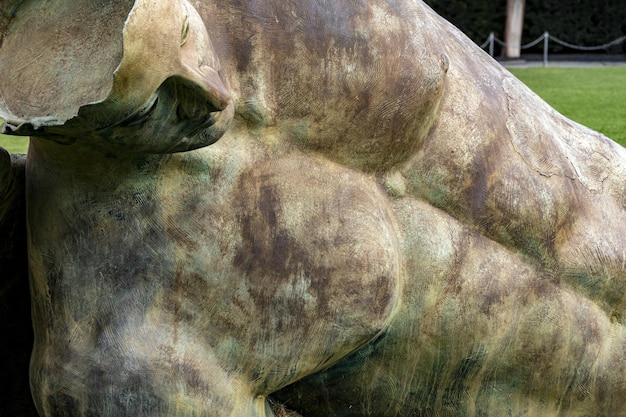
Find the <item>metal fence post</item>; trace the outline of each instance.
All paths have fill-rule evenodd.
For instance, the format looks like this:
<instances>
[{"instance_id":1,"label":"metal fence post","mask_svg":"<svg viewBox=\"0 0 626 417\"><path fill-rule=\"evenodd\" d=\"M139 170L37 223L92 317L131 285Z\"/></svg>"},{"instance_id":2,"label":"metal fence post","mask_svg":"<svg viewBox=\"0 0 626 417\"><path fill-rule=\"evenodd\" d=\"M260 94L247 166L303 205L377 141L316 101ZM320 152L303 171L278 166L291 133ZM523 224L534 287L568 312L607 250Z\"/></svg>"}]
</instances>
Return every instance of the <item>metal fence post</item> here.
<instances>
[{"instance_id":1,"label":"metal fence post","mask_svg":"<svg viewBox=\"0 0 626 417\"><path fill-rule=\"evenodd\" d=\"M550 41L550 35L547 30L543 33L543 66L546 67L548 66L548 44Z\"/></svg>"}]
</instances>

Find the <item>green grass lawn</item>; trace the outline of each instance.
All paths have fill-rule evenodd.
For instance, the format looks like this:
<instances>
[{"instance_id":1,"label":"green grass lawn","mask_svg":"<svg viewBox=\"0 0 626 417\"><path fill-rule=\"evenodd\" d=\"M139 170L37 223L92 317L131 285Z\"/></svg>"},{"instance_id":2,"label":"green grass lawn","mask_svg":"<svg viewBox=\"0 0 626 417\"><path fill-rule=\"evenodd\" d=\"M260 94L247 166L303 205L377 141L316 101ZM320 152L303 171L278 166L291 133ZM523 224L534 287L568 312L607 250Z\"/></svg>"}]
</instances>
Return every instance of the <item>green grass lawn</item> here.
<instances>
[{"instance_id":1,"label":"green grass lawn","mask_svg":"<svg viewBox=\"0 0 626 417\"><path fill-rule=\"evenodd\" d=\"M0 146L4 148L11 153L26 153L29 141L27 137L20 137L4 135L0 135Z\"/></svg>"},{"instance_id":2,"label":"green grass lawn","mask_svg":"<svg viewBox=\"0 0 626 417\"><path fill-rule=\"evenodd\" d=\"M585 67L579 68L537 67L535 68L515 68L509 70L560 112L572 119L595 130L599 131L626 147L626 67ZM25 153L28 143L27 138L0 136L0 145L13 153Z\"/></svg>"},{"instance_id":3,"label":"green grass lawn","mask_svg":"<svg viewBox=\"0 0 626 417\"><path fill-rule=\"evenodd\" d=\"M626 66L619 67L596 67L568 68L552 67L520 68L510 69L511 72L556 109L567 117L602 133L626 147Z\"/></svg>"}]
</instances>

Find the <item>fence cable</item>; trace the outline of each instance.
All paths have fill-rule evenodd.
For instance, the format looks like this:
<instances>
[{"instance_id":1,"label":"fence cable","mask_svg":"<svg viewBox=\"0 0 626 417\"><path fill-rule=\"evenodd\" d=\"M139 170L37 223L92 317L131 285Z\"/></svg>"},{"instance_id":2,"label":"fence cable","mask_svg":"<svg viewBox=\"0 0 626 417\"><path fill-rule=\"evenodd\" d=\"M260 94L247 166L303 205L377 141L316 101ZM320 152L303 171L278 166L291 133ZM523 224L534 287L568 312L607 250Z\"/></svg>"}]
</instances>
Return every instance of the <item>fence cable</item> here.
<instances>
[{"instance_id":1,"label":"fence cable","mask_svg":"<svg viewBox=\"0 0 626 417\"><path fill-rule=\"evenodd\" d=\"M590 46L590 47L574 45L567 42L561 40L551 35L550 36L551 40L563 46L573 49L585 51L592 51L606 49L614 45L618 45L626 40L626 36L623 36L611 42L602 45L596 46Z\"/></svg>"},{"instance_id":2,"label":"fence cable","mask_svg":"<svg viewBox=\"0 0 626 417\"><path fill-rule=\"evenodd\" d=\"M533 41L529 43L523 45L522 44L520 48L523 49L527 49L537 45L538 44L542 41L546 39L546 37L550 37L549 33L548 32L544 32L540 37ZM506 46L506 42L505 44L504 41L502 46Z\"/></svg>"},{"instance_id":3,"label":"fence cable","mask_svg":"<svg viewBox=\"0 0 626 417\"><path fill-rule=\"evenodd\" d=\"M546 31L538 38L526 44L520 46L520 49L527 49L535 46L544 40L544 65L547 65L548 61L548 57L549 41L551 40L560 45L571 49L585 51L594 51L606 49L613 46L618 45L626 41L626 35L605 44L596 46L581 46L572 44L564 41L551 35ZM482 49L489 47L489 52L492 57L494 54L494 44L497 44L503 47L507 45L505 42L495 36L494 32L491 32L488 38L481 46Z\"/></svg>"}]
</instances>

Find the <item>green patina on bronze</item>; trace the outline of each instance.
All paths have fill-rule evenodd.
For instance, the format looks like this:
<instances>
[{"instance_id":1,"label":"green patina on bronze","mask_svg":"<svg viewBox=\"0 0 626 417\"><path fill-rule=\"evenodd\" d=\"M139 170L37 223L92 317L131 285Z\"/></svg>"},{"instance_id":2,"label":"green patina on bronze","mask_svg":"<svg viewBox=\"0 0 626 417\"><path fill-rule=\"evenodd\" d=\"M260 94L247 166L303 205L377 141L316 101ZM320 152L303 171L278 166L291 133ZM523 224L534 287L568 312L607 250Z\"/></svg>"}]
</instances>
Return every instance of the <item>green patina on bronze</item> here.
<instances>
[{"instance_id":1,"label":"green patina on bronze","mask_svg":"<svg viewBox=\"0 0 626 417\"><path fill-rule=\"evenodd\" d=\"M32 136L26 167L26 195L4 193L0 210L14 213L0 220L0 228L25 211L18 205L27 201L29 275L35 340L30 371L33 398L40 416L184 416L277 417L488 416L626 416L626 338L623 325L626 283L625 150L603 136L563 118L422 2L409 0L291 1L109 1L106 8L81 0L72 11L67 0L28 0L9 18L13 4L0 9L7 25L0 48L1 110L7 132ZM30 20L47 33L61 14L92 41L74 43L70 23L62 27L59 47L41 51L40 38L23 36ZM19 163L16 169L0 158L0 176L7 189L20 190ZM66 56L81 59L94 55L98 82L83 83L88 72ZM25 255L22 248L0 241L4 263ZM40 66L12 79L19 61L35 60ZM18 265L15 279L27 273Z\"/></svg>"}]
</instances>

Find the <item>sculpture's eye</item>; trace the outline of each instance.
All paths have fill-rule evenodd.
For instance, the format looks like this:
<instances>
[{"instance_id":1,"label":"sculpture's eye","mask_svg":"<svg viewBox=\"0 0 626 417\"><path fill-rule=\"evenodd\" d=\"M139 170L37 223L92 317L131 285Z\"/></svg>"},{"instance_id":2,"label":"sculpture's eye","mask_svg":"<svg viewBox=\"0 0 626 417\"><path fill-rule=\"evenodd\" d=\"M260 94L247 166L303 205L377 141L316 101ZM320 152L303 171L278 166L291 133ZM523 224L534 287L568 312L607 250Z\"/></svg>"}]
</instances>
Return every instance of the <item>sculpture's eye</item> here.
<instances>
[{"instance_id":1,"label":"sculpture's eye","mask_svg":"<svg viewBox=\"0 0 626 417\"><path fill-rule=\"evenodd\" d=\"M185 18L182 30L181 35L180 45L183 46L187 41L189 37L190 31L189 17L185 17Z\"/></svg>"}]
</instances>

